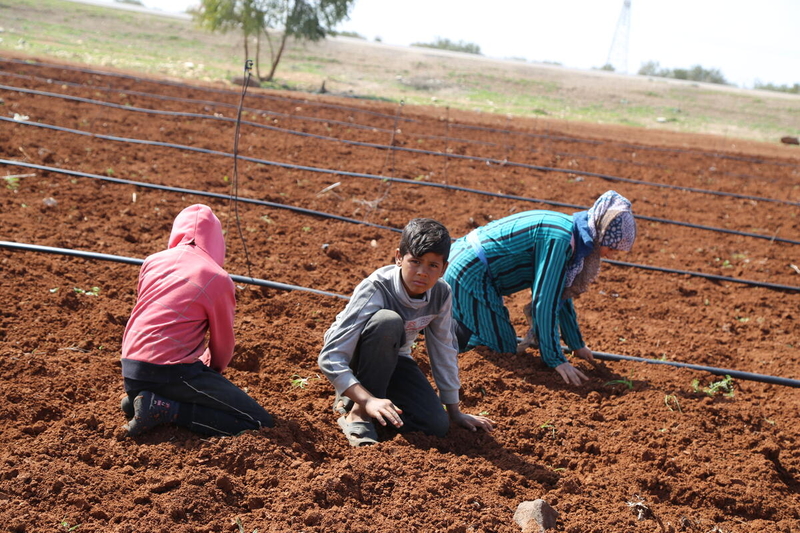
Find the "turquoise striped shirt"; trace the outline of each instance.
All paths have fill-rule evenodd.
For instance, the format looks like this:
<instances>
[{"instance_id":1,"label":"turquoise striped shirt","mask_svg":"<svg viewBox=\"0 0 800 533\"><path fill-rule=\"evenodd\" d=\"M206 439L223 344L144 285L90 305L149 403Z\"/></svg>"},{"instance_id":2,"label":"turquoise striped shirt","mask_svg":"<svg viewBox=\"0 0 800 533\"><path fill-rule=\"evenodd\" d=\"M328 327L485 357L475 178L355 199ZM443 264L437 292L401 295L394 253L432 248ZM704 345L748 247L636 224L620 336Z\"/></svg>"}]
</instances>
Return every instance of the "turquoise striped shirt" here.
<instances>
[{"instance_id":1,"label":"turquoise striped shirt","mask_svg":"<svg viewBox=\"0 0 800 533\"><path fill-rule=\"evenodd\" d=\"M559 344L561 336L572 351L584 346L572 301L560 298L564 289L566 268L573 254L572 236L573 228L573 216L551 211L537 210L518 213L490 223L476 230L489 270L465 237L456 240L451 250L450 263L443 278L453 289L453 313L455 318L474 333L469 346L485 345L498 352L511 353L516 351L517 335L510 321L508 310L503 303L503 297L527 289L532 290L532 315L543 361L552 368L567 361Z\"/></svg>"}]
</instances>

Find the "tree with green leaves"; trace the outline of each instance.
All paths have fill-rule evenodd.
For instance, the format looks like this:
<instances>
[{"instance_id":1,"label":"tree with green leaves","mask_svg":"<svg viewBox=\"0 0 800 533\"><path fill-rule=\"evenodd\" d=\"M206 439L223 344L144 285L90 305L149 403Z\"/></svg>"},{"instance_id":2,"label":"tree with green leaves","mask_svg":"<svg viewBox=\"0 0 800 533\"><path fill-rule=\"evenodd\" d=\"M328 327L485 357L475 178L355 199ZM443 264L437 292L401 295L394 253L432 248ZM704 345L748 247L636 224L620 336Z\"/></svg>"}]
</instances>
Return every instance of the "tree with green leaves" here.
<instances>
[{"instance_id":1,"label":"tree with green leaves","mask_svg":"<svg viewBox=\"0 0 800 533\"><path fill-rule=\"evenodd\" d=\"M355 0L201 0L200 7L192 12L193 19L202 27L210 31L226 32L237 29L241 31L243 35L246 60L249 56L249 41L254 38L256 43L255 61L256 75L259 80L268 81L272 80L283 53L289 37L301 40L317 41L323 39L340 22L348 17ZM270 52L270 69L268 74L262 77L260 73L259 60L262 34L266 37Z\"/></svg>"}]
</instances>

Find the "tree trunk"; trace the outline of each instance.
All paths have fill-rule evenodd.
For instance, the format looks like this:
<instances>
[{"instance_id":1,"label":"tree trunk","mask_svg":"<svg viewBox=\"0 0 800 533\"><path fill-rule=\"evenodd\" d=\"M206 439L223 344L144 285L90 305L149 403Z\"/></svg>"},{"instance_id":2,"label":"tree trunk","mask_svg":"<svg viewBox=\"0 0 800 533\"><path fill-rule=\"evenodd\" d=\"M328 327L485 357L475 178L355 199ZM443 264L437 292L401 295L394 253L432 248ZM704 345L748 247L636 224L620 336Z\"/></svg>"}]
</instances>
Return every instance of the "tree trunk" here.
<instances>
[{"instance_id":1,"label":"tree trunk","mask_svg":"<svg viewBox=\"0 0 800 533\"><path fill-rule=\"evenodd\" d=\"M260 41L261 43L260 37L261 33L260 30L256 33L256 43L255 64L256 78L260 81L262 80L260 72L260 64L259 60L260 56Z\"/></svg>"},{"instance_id":2,"label":"tree trunk","mask_svg":"<svg viewBox=\"0 0 800 533\"><path fill-rule=\"evenodd\" d=\"M288 32L284 31L281 40L279 48L276 55L272 57L272 62L270 71L265 81L272 81L273 77L278 65L285 47L288 37Z\"/></svg>"}]
</instances>

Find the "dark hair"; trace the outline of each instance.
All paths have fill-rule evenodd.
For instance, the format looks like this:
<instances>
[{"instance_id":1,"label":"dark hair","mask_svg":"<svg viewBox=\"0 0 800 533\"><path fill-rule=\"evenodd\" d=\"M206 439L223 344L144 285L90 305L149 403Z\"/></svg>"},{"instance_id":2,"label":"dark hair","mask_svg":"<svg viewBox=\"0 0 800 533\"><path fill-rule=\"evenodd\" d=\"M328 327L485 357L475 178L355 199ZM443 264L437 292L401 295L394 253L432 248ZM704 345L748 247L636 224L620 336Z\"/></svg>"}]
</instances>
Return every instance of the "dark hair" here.
<instances>
[{"instance_id":1,"label":"dark hair","mask_svg":"<svg viewBox=\"0 0 800 533\"><path fill-rule=\"evenodd\" d=\"M442 255L446 263L448 261L451 245L451 240L449 232L444 225L432 219L424 218L417 218L410 221L403 230L399 247L400 253L402 255L410 254L415 257L420 257L430 252Z\"/></svg>"}]
</instances>

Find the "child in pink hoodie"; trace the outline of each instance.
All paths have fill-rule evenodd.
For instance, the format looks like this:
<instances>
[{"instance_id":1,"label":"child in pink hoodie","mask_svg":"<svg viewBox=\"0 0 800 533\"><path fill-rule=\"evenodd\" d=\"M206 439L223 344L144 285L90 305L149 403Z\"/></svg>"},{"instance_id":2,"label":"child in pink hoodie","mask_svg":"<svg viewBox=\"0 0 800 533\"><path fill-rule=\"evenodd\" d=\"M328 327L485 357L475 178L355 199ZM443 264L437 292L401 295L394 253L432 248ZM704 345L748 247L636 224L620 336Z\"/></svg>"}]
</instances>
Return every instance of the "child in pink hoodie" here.
<instances>
[{"instance_id":1,"label":"child in pink hoodie","mask_svg":"<svg viewBox=\"0 0 800 533\"><path fill-rule=\"evenodd\" d=\"M173 423L204 435L234 435L243 431L274 426L272 418L257 402L222 375L233 355L234 343L235 286L224 268L225 242L220 222L208 206L197 204L185 208L174 221L167 249L149 256L142 266L139 277L138 298L124 332L122 348L122 372L126 394L122 401L122 408L129 421L126 427L129 436L136 436L162 423Z\"/></svg>"}]
</instances>

